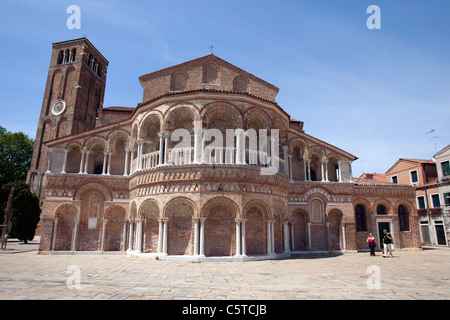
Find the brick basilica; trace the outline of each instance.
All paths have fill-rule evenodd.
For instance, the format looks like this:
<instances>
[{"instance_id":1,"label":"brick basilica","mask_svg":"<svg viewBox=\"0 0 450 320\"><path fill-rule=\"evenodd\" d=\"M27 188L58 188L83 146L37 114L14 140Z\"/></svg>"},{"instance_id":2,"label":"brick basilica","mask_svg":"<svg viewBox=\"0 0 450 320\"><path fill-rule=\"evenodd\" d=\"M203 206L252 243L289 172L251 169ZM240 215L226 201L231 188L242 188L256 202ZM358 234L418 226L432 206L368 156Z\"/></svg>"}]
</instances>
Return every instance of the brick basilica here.
<instances>
[{"instance_id":1,"label":"brick basilica","mask_svg":"<svg viewBox=\"0 0 450 320\"><path fill-rule=\"evenodd\" d=\"M201 261L211 259L235 260L270 259L287 257L293 253L330 252L349 252L369 249L366 240L369 232L374 233L379 249L381 230L388 229L393 233L395 249L421 249L414 187L352 178L352 162L357 159L354 155L305 133L302 121L292 119L275 101L278 88L212 54L139 77L143 89L143 100L135 107L103 107L108 60L85 38L53 43L49 71L28 179L31 188L40 197L42 212L40 226L41 237L40 252L68 253L116 251L136 256Z\"/></svg>"}]
</instances>

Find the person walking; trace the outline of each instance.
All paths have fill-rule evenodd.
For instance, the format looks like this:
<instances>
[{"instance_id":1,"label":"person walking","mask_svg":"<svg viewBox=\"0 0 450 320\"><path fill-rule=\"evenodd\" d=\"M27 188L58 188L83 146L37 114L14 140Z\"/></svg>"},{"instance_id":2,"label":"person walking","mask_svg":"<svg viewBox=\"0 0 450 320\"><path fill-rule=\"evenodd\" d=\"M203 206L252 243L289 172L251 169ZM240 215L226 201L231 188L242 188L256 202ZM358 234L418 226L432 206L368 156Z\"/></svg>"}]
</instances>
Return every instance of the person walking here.
<instances>
[{"instance_id":1,"label":"person walking","mask_svg":"<svg viewBox=\"0 0 450 320\"><path fill-rule=\"evenodd\" d=\"M383 257L387 257L389 251L390 257L393 257L392 250L392 236L390 233L389 234L385 228L383 231L384 235L383 236L383 244L384 250Z\"/></svg>"},{"instance_id":2,"label":"person walking","mask_svg":"<svg viewBox=\"0 0 450 320\"><path fill-rule=\"evenodd\" d=\"M375 243L375 239L373 235L371 234L373 233L369 233L369 235L367 239L368 245L369 243L370 252L370 256L375 256L375 254L374 250L376 245Z\"/></svg>"}]
</instances>

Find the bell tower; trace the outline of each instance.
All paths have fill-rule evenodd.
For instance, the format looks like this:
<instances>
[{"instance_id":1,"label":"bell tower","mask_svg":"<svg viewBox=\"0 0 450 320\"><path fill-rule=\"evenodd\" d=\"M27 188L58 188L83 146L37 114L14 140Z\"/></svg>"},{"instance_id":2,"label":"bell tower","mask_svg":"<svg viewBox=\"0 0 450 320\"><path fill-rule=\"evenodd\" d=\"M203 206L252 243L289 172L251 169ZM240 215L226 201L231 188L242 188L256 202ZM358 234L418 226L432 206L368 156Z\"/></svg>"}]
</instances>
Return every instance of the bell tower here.
<instances>
[{"instance_id":1,"label":"bell tower","mask_svg":"<svg viewBox=\"0 0 450 320\"><path fill-rule=\"evenodd\" d=\"M44 173L47 169L48 151L44 143L48 141L95 127L97 115L102 108L105 89L108 62L86 37L62 42L53 43L49 70L34 146L30 169L27 180L32 190L40 197L40 191Z\"/></svg>"}]
</instances>

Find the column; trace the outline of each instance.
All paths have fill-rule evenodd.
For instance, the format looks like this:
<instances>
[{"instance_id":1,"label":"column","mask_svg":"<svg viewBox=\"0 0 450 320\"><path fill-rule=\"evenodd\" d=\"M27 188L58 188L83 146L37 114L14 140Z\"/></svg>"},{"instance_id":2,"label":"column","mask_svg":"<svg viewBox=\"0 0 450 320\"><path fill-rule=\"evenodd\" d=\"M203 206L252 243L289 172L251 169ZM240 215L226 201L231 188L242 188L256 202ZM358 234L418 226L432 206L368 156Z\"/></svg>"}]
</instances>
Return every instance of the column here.
<instances>
[{"instance_id":1,"label":"column","mask_svg":"<svg viewBox=\"0 0 450 320\"><path fill-rule=\"evenodd\" d=\"M346 228L345 223L342 223L341 227L342 233L342 244L343 250L347 250L346 237Z\"/></svg>"},{"instance_id":2,"label":"column","mask_svg":"<svg viewBox=\"0 0 450 320\"><path fill-rule=\"evenodd\" d=\"M200 218L193 218L194 224L194 256L198 256L199 254L199 224Z\"/></svg>"},{"instance_id":3,"label":"column","mask_svg":"<svg viewBox=\"0 0 450 320\"><path fill-rule=\"evenodd\" d=\"M56 216L54 219L53 233L52 236L52 240L51 251L54 251L55 249L56 239L57 227L58 223L58 219Z\"/></svg>"},{"instance_id":4,"label":"column","mask_svg":"<svg viewBox=\"0 0 450 320\"><path fill-rule=\"evenodd\" d=\"M131 150L130 163L130 175L136 171L137 170L136 168L138 167L135 167L133 172L132 170L132 164L134 156L135 150L136 152L135 148L131 148L133 149L129 149ZM137 164L135 165L137 166Z\"/></svg>"},{"instance_id":5,"label":"column","mask_svg":"<svg viewBox=\"0 0 450 320\"><path fill-rule=\"evenodd\" d=\"M242 129L237 129L235 130L236 134L236 159L235 163L237 164L241 164L242 162ZM244 153L245 155L245 150Z\"/></svg>"},{"instance_id":6,"label":"column","mask_svg":"<svg viewBox=\"0 0 450 320\"><path fill-rule=\"evenodd\" d=\"M72 239L72 251L74 252L76 251L76 247L78 235L78 232L80 220L79 218L75 218L75 222L74 231Z\"/></svg>"},{"instance_id":7,"label":"column","mask_svg":"<svg viewBox=\"0 0 450 320\"><path fill-rule=\"evenodd\" d=\"M128 173L129 163L128 165L129 161L129 154L130 150L129 148L125 148L125 153L126 151L125 157L124 174L122 175L126 176L130 175Z\"/></svg>"},{"instance_id":8,"label":"column","mask_svg":"<svg viewBox=\"0 0 450 320\"><path fill-rule=\"evenodd\" d=\"M162 254L167 255L167 246L168 228L168 218L164 218L166 219L163 219L163 250Z\"/></svg>"},{"instance_id":9,"label":"column","mask_svg":"<svg viewBox=\"0 0 450 320\"><path fill-rule=\"evenodd\" d=\"M165 131L167 132L164 132L164 164L168 165L169 164L168 159L168 142L169 132Z\"/></svg>"},{"instance_id":10,"label":"column","mask_svg":"<svg viewBox=\"0 0 450 320\"><path fill-rule=\"evenodd\" d=\"M79 174L82 174L84 169L84 162L85 154L86 150L84 149L81 150L82 154L81 156L80 165Z\"/></svg>"},{"instance_id":11,"label":"column","mask_svg":"<svg viewBox=\"0 0 450 320\"><path fill-rule=\"evenodd\" d=\"M136 171L138 171L142 170L142 162L143 148L144 140L142 139L140 139L136 142L138 143L137 158L137 162Z\"/></svg>"},{"instance_id":12,"label":"column","mask_svg":"<svg viewBox=\"0 0 450 320\"><path fill-rule=\"evenodd\" d=\"M312 181L311 178L311 169L310 167L311 159L307 159L306 162L307 160L307 181Z\"/></svg>"},{"instance_id":13,"label":"column","mask_svg":"<svg viewBox=\"0 0 450 320\"><path fill-rule=\"evenodd\" d=\"M239 218L235 218L236 232L236 252L235 256L240 256L241 254L241 232L240 228L241 224L241 219Z\"/></svg>"},{"instance_id":14,"label":"column","mask_svg":"<svg viewBox=\"0 0 450 320\"><path fill-rule=\"evenodd\" d=\"M340 173L342 173L341 168L341 162L339 159L338 164L338 170L339 178L339 182L343 182L342 178L342 174Z\"/></svg>"},{"instance_id":15,"label":"column","mask_svg":"<svg viewBox=\"0 0 450 320\"><path fill-rule=\"evenodd\" d=\"M199 144L199 140L202 136L202 128L194 128L194 159L193 163L196 164L200 163L199 158L200 156L201 158L202 153L200 149L201 141Z\"/></svg>"},{"instance_id":16,"label":"column","mask_svg":"<svg viewBox=\"0 0 450 320\"><path fill-rule=\"evenodd\" d=\"M306 166L306 159L303 159L302 162L303 162L304 174L304 181L307 181L308 179L307 171Z\"/></svg>"},{"instance_id":17,"label":"column","mask_svg":"<svg viewBox=\"0 0 450 320\"><path fill-rule=\"evenodd\" d=\"M246 219L241 219L241 252L242 256L246 256L246 250L245 233L245 222L248 220Z\"/></svg>"},{"instance_id":18,"label":"column","mask_svg":"<svg viewBox=\"0 0 450 320\"><path fill-rule=\"evenodd\" d=\"M321 174L322 180L320 181L325 182L325 173L324 166L324 162L323 160L319 161L321 162Z\"/></svg>"},{"instance_id":19,"label":"column","mask_svg":"<svg viewBox=\"0 0 450 320\"><path fill-rule=\"evenodd\" d=\"M287 221L283 221L283 227L284 245L284 252L290 252L289 234L289 222Z\"/></svg>"},{"instance_id":20,"label":"column","mask_svg":"<svg viewBox=\"0 0 450 320\"><path fill-rule=\"evenodd\" d=\"M122 247L121 251L126 251L126 246L127 232L126 234L127 230L127 221L125 220L123 225L122 242Z\"/></svg>"},{"instance_id":21,"label":"column","mask_svg":"<svg viewBox=\"0 0 450 320\"><path fill-rule=\"evenodd\" d=\"M110 150L108 153L108 160L107 173L105 174L110 175L111 163L111 159L112 153Z\"/></svg>"},{"instance_id":22,"label":"column","mask_svg":"<svg viewBox=\"0 0 450 320\"><path fill-rule=\"evenodd\" d=\"M87 174L88 172L89 157L90 151L86 150L85 164L84 169L84 173Z\"/></svg>"},{"instance_id":23,"label":"column","mask_svg":"<svg viewBox=\"0 0 450 320\"><path fill-rule=\"evenodd\" d=\"M102 233L101 240L101 250L102 252L105 251L105 245L106 229L108 219L103 219Z\"/></svg>"},{"instance_id":24,"label":"column","mask_svg":"<svg viewBox=\"0 0 450 320\"><path fill-rule=\"evenodd\" d=\"M206 143L205 138L206 134L206 130L202 130L202 134L201 149L201 163L206 163L206 156L205 147Z\"/></svg>"},{"instance_id":25,"label":"column","mask_svg":"<svg viewBox=\"0 0 450 320\"><path fill-rule=\"evenodd\" d=\"M159 150L159 161L158 165L160 166L163 165L164 162L163 162L164 142L163 138L164 136L163 132L159 132L158 135L160 139Z\"/></svg>"},{"instance_id":26,"label":"column","mask_svg":"<svg viewBox=\"0 0 450 320\"><path fill-rule=\"evenodd\" d=\"M64 156L63 167L61 173L65 174L66 172L67 156L69 151L68 149L64 149Z\"/></svg>"},{"instance_id":27,"label":"column","mask_svg":"<svg viewBox=\"0 0 450 320\"><path fill-rule=\"evenodd\" d=\"M324 160L325 172L325 182L329 182L328 175L328 160Z\"/></svg>"},{"instance_id":28,"label":"column","mask_svg":"<svg viewBox=\"0 0 450 320\"><path fill-rule=\"evenodd\" d=\"M288 155L288 171L287 171L289 174L289 178L292 182L293 178L292 169L292 155Z\"/></svg>"},{"instance_id":29,"label":"column","mask_svg":"<svg viewBox=\"0 0 450 320\"><path fill-rule=\"evenodd\" d=\"M307 233L308 245L308 249L310 252L312 247L311 244L311 223L309 222L307 222Z\"/></svg>"},{"instance_id":30,"label":"column","mask_svg":"<svg viewBox=\"0 0 450 320\"><path fill-rule=\"evenodd\" d=\"M271 221L272 220L268 219L266 221L266 229L267 237L266 235L267 245L267 254L272 254L273 250L272 243L272 234Z\"/></svg>"},{"instance_id":31,"label":"column","mask_svg":"<svg viewBox=\"0 0 450 320\"><path fill-rule=\"evenodd\" d=\"M291 251L295 251L294 246L295 240L294 242L295 237L294 232L294 222L292 222L291 221L290 226L291 235L290 233L291 238L290 236L291 244Z\"/></svg>"},{"instance_id":32,"label":"column","mask_svg":"<svg viewBox=\"0 0 450 320\"><path fill-rule=\"evenodd\" d=\"M271 254L275 254L275 246L274 229L274 220L271 220L270 224L271 234L271 247L272 251Z\"/></svg>"},{"instance_id":33,"label":"column","mask_svg":"<svg viewBox=\"0 0 450 320\"><path fill-rule=\"evenodd\" d=\"M142 251L142 218L137 218L136 221L136 227L135 234L136 232L135 241L135 251L140 252Z\"/></svg>"},{"instance_id":34,"label":"column","mask_svg":"<svg viewBox=\"0 0 450 320\"><path fill-rule=\"evenodd\" d=\"M46 173L51 173L52 162L53 158L53 151L51 148L48 153L48 167Z\"/></svg>"},{"instance_id":35,"label":"column","mask_svg":"<svg viewBox=\"0 0 450 320\"><path fill-rule=\"evenodd\" d=\"M204 257L205 256L204 251L204 223L206 219L207 218L200 218L200 256Z\"/></svg>"},{"instance_id":36,"label":"column","mask_svg":"<svg viewBox=\"0 0 450 320\"><path fill-rule=\"evenodd\" d=\"M163 239L164 225L164 221L162 219L158 219L159 225L158 242L158 252L160 255L163 251Z\"/></svg>"},{"instance_id":37,"label":"column","mask_svg":"<svg viewBox=\"0 0 450 320\"><path fill-rule=\"evenodd\" d=\"M330 231L330 222L326 222L326 229L327 241L328 251L331 252Z\"/></svg>"},{"instance_id":38,"label":"column","mask_svg":"<svg viewBox=\"0 0 450 320\"><path fill-rule=\"evenodd\" d=\"M134 224L132 221L130 221L129 226L129 233L128 250L132 250L133 248L133 238L134 234L133 230Z\"/></svg>"},{"instance_id":39,"label":"column","mask_svg":"<svg viewBox=\"0 0 450 320\"><path fill-rule=\"evenodd\" d=\"M103 153L104 153L103 163L102 174L103 175L107 174L106 173L107 159L108 152L104 151Z\"/></svg>"}]
</instances>

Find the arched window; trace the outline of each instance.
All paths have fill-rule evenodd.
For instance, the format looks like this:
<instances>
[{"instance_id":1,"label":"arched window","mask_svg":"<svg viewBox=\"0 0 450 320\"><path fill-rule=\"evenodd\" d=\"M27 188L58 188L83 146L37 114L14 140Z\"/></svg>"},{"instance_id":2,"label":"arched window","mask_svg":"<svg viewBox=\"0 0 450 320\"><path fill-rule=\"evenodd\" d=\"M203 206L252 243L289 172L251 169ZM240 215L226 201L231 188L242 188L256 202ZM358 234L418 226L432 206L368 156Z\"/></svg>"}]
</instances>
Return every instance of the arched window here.
<instances>
[{"instance_id":1,"label":"arched window","mask_svg":"<svg viewBox=\"0 0 450 320\"><path fill-rule=\"evenodd\" d=\"M63 50L62 50L60 51L59 52L58 57L57 64L62 64L63 62Z\"/></svg>"},{"instance_id":2,"label":"arched window","mask_svg":"<svg viewBox=\"0 0 450 320\"><path fill-rule=\"evenodd\" d=\"M245 77L241 76L238 76L234 79L233 84L233 91L242 92L247 92L248 86L248 81Z\"/></svg>"},{"instance_id":3,"label":"arched window","mask_svg":"<svg viewBox=\"0 0 450 320\"><path fill-rule=\"evenodd\" d=\"M177 72L172 75L171 84L171 91L182 91L186 89L187 80L187 76L183 73L181 72Z\"/></svg>"},{"instance_id":4,"label":"arched window","mask_svg":"<svg viewBox=\"0 0 450 320\"><path fill-rule=\"evenodd\" d=\"M203 83L206 84L218 84L218 66L213 62L207 62L204 66Z\"/></svg>"},{"instance_id":5,"label":"arched window","mask_svg":"<svg viewBox=\"0 0 450 320\"><path fill-rule=\"evenodd\" d=\"M367 231L366 215L366 211L364 206L360 205L357 205L355 208L355 215L356 231Z\"/></svg>"},{"instance_id":6,"label":"arched window","mask_svg":"<svg viewBox=\"0 0 450 320\"><path fill-rule=\"evenodd\" d=\"M377 214L380 215L386 215L387 213L386 207L382 205L378 205L377 208Z\"/></svg>"},{"instance_id":7,"label":"arched window","mask_svg":"<svg viewBox=\"0 0 450 320\"><path fill-rule=\"evenodd\" d=\"M410 230L409 226L409 222L407 210L403 205L400 205L398 208L398 215L399 219L400 231L408 231Z\"/></svg>"}]
</instances>

